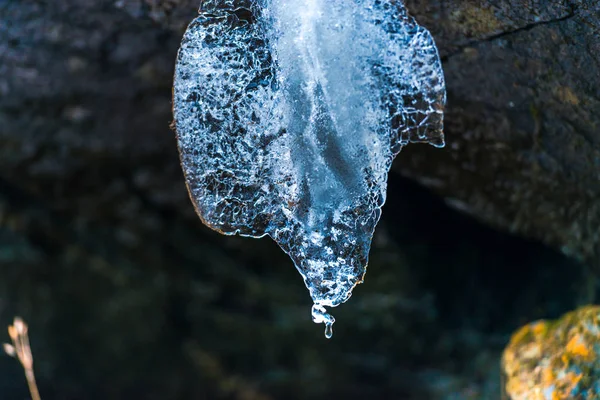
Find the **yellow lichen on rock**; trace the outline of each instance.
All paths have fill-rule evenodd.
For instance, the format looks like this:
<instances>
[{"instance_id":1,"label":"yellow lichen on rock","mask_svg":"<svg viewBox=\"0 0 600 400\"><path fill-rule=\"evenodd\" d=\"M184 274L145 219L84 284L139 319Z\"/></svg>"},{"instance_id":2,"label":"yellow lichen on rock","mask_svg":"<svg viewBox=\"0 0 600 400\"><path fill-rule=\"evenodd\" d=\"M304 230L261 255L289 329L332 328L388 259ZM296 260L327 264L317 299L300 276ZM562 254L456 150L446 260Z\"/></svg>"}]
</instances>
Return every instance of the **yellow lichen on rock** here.
<instances>
[{"instance_id":1,"label":"yellow lichen on rock","mask_svg":"<svg viewBox=\"0 0 600 400\"><path fill-rule=\"evenodd\" d=\"M450 15L450 19L454 24L456 29L464 35L468 37L476 37L488 35L498 32L502 27L500 22L491 7L477 7L472 4L469 4L455 9Z\"/></svg>"},{"instance_id":2,"label":"yellow lichen on rock","mask_svg":"<svg viewBox=\"0 0 600 400\"><path fill-rule=\"evenodd\" d=\"M600 364L598 356L600 349L600 306L586 306L566 314L557 321L537 321L520 328L512 337L504 352L502 360L502 369L506 379L504 390L509 400L583 400L600 399Z\"/></svg>"},{"instance_id":3,"label":"yellow lichen on rock","mask_svg":"<svg viewBox=\"0 0 600 400\"><path fill-rule=\"evenodd\" d=\"M565 86L558 86L555 90L555 95L564 103L576 106L580 105L580 100L573 90L569 87Z\"/></svg>"}]
</instances>

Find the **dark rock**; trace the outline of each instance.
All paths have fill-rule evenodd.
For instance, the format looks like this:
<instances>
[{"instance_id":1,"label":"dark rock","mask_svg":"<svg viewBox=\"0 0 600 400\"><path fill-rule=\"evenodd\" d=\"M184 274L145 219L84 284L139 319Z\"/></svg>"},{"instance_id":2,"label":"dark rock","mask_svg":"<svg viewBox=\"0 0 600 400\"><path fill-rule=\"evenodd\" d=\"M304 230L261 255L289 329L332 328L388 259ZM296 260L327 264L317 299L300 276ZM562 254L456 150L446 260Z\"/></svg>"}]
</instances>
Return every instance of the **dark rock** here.
<instances>
[{"instance_id":1,"label":"dark rock","mask_svg":"<svg viewBox=\"0 0 600 400\"><path fill-rule=\"evenodd\" d=\"M593 265L600 266L600 71L600 4L592 0L549 2L544 1L492 0L477 3L463 1L441 2L414 2L412 10L428 24L439 43L444 62L448 91L446 125L447 149L442 151L416 146L408 146L395 165L397 170L420 181L447 199L448 203L498 228L539 240Z\"/></svg>"}]
</instances>

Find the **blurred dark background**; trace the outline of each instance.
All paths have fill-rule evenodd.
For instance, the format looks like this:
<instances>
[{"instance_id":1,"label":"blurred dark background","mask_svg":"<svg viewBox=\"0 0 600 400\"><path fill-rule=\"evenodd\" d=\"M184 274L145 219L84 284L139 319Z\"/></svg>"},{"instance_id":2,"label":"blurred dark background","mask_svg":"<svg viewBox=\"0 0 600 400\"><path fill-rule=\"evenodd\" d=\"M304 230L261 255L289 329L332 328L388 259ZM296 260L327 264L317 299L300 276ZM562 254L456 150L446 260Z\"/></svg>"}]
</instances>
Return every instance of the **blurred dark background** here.
<instances>
[{"instance_id":1,"label":"blurred dark background","mask_svg":"<svg viewBox=\"0 0 600 400\"><path fill-rule=\"evenodd\" d=\"M220 236L201 225L187 196L171 129L170 94L175 53L185 26L196 15L198 3L190 0L0 0L0 327L9 325L16 314L29 322L36 373L43 399L319 399L323 398L468 399L500 399L500 354L513 330L536 318L553 318L595 298L600 242L599 233L600 101L598 5L590 1L469 0L406 2L410 12L436 36L443 59L448 84L447 147L441 150L414 144L400 154L390 175L388 199L374 239L366 281L356 289L351 300L334 310L337 321L330 341L310 319L310 297L291 261L272 241ZM0 399L25 399L29 394L19 362L0 356Z\"/></svg>"}]
</instances>

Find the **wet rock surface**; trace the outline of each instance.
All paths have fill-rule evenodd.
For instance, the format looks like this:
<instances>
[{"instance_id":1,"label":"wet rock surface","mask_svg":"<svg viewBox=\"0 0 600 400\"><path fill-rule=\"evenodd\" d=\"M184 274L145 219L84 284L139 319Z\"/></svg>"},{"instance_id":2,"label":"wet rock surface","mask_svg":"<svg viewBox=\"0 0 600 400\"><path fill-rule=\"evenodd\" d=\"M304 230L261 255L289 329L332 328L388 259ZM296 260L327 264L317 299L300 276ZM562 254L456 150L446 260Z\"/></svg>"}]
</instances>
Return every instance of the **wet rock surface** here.
<instances>
[{"instance_id":1,"label":"wet rock surface","mask_svg":"<svg viewBox=\"0 0 600 400\"><path fill-rule=\"evenodd\" d=\"M591 1L557 2L501 1L407 2L407 8L435 37L443 56L449 97L446 122L448 146L442 151L414 145L397 158L379 231L374 238L367 284L358 287L351 302L336 311L339 316L335 338L328 343L310 320L304 286L285 255L270 241L222 237L200 225L184 186L173 133L169 129L172 74L177 47L186 24L196 15L197 3L190 1L8 1L0 2L0 321L6 327L19 314L29 323L36 370L44 399L307 398L385 396L420 399L500 398L500 354L514 328L537 318L554 318L593 297L596 283L588 268L537 243L496 232L448 208L441 200L401 176L411 176L444 197L446 202L503 231L541 241L593 265L598 256L598 119L598 6ZM0 358L0 390L7 399L23 398L27 386L16 361Z\"/></svg>"},{"instance_id":2,"label":"wet rock surface","mask_svg":"<svg viewBox=\"0 0 600 400\"><path fill-rule=\"evenodd\" d=\"M600 201L600 136L598 111L600 106L600 6L596 1L553 1L487 1L478 3L458 1L441 4L414 2L413 12L431 21L431 30L441 49L448 86L448 102L446 124L448 143L446 152L433 152L425 148L408 149L396 166L398 170L419 179L457 207L496 227L539 240L596 266L600 264Z\"/></svg>"}]
</instances>

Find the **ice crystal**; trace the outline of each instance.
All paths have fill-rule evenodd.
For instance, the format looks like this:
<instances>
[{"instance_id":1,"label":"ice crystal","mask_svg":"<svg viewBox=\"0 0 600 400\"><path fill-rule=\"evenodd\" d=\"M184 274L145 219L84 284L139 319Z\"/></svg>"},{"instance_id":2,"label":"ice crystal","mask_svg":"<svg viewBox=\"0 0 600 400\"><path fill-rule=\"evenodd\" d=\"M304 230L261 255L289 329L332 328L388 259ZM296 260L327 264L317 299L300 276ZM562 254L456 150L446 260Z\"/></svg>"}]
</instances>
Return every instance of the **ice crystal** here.
<instances>
[{"instance_id":1,"label":"ice crystal","mask_svg":"<svg viewBox=\"0 0 600 400\"><path fill-rule=\"evenodd\" d=\"M334 320L324 309L345 302L365 274L371 240L385 200L387 176L394 156L409 142L425 142L441 147L444 143L442 128L445 85L437 49L431 35L408 16L400 1L387 0L205 0L198 16L189 26L183 38L177 61L174 85L174 117L183 168L192 199L203 222L221 233L257 237L268 235L288 254L303 277L314 303L312 313L314 322L325 322L329 338Z\"/></svg>"}]
</instances>

